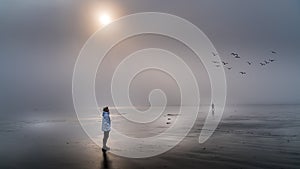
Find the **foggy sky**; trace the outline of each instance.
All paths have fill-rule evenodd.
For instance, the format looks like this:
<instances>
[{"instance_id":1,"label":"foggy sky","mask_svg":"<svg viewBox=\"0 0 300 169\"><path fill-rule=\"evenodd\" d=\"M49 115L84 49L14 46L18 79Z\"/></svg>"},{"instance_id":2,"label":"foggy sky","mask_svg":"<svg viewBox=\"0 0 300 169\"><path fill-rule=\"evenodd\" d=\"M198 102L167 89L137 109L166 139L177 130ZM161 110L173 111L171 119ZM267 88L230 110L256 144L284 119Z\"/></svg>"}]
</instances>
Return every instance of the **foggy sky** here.
<instances>
[{"instance_id":1,"label":"foggy sky","mask_svg":"<svg viewBox=\"0 0 300 169\"><path fill-rule=\"evenodd\" d=\"M144 0L95 1L89 0L84 1L74 0L0 0L0 48L1 106L2 110L7 109L12 113L19 110L31 109L37 107L41 109L72 107L72 96L71 91L72 81L72 74L75 62L81 48L90 35L100 28L93 15L93 11L107 7L115 11L112 11L114 19L130 14L140 12L161 12L173 14L188 20L200 28L211 40L220 54L221 59L229 62L236 69L232 72L226 71L228 87L228 103L263 104L300 103L300 75L300 2L296 0L255 0L241 1L237 0L215 1L208 0L202 1L196 0L192 1L172 0L167 1L155 0L148 1ZM248 60L258 64L261 60L275 58L276 62L265 67L256 66L250 67L244 63ZM241 60L233 60L229 53L236 52L242 56ZM238 71L246 71L248 76L239 76ZM278 52L277 56L270 54L271 49ZM99 96L100 100L106 96Z\"/></svg>"}]
</instances>

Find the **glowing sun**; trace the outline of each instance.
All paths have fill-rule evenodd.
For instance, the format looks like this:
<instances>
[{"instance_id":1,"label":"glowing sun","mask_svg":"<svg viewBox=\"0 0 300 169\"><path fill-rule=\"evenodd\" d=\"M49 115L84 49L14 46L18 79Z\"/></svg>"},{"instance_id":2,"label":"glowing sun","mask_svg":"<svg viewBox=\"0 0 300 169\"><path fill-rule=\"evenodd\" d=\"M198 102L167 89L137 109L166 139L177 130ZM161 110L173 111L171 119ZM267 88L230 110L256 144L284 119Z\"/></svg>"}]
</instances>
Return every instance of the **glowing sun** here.
<instances>
[{"instance_id":1,"label":"glowing sun","mask_svg":"<svg viewBox=\"0 0 300 169\"><path fill-rule=\"evenodd\" d=\"M106 13L102 13L104 14L100 14L99 17L99 22L104 26L105 26L111 23L112 21L111 17Z\"/></svg>"}]
</instances>

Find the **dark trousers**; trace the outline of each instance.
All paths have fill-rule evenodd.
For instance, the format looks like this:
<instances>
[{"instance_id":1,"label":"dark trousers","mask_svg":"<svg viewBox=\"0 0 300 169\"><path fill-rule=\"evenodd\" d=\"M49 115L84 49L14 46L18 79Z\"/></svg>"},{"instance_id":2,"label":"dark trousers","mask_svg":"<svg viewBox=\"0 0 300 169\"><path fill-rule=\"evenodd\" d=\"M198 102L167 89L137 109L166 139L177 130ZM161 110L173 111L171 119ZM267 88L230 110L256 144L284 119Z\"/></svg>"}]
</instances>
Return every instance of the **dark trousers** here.
<instances>
[{"instance_id":1,"label":"dark trousers","mask_svg":"<svg viewBox=\"0 0 300 169\"><path fill-rule=\"evenodd\" d=\"M109 135L109 131L104 131L103 143L103 147L106 147L107 142Z\"/></svg>"}]
</instances>

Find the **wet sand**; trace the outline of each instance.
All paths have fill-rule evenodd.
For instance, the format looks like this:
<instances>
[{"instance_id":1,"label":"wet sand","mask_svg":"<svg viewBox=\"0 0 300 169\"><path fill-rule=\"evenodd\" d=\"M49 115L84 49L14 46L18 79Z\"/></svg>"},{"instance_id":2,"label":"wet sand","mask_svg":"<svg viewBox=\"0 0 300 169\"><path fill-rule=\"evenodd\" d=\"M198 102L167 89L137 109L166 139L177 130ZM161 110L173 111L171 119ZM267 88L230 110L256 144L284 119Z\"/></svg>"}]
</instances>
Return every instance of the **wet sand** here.
<instances>
[{"instance_id":1,"label":"wet sand","mask_svg":"<svg viewBox=\"0 0 300 169\"><path fill-rule=\"evenodd\" d=\"M214 134L209 140L202 144L198 144L198 139L203 123L204 112L200 115L198 120L193 128L186 138L178 145L169 151L156 157L141 159L132 159L117 156L109 152L104 155L101 150L97 145L93 143L83 131L78 121L72 117L40 118L33 116L27 119L19 120L0 120L0 138L1 142L0 151L0 168L20 168L24 169L41 168L88 169L111 168L137 169L144 168L173 168L177 169L186 168L204 168L208 169L221 168L235 169L246 168L268 168L272 169L291 168L300 168L300 105L248 105L246 106L227 106L222 120ZM163 131L172 121L176 117L175 113L169 112L158 123L156 127L158 131ZM109 140L113 149L114 140ZM114 123L118 117L112 117ZM95 121L100 124L99 119ZM128 130L127 132L135 133Z\"/></svg>"}]
</instances>

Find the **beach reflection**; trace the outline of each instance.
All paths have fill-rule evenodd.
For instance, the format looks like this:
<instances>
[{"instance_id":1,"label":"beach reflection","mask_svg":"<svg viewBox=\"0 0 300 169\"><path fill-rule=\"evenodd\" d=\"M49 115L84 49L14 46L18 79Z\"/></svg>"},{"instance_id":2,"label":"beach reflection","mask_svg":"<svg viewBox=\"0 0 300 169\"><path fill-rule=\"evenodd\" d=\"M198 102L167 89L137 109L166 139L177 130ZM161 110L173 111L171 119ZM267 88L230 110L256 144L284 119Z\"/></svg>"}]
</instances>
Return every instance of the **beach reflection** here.
<instances>
[{"instance_id":1,"label":"beach reflection","mask_svg":"<svg viewBox=\"0 0 300 169\"><path fill-rule=\"evenodd\" d=\"M102 151L103 157L103 159L101 163L101 169L107 169L111 168L111 161L110 161L108 156L106 152L107 151Z\"/></svg>"}]
</instances>

